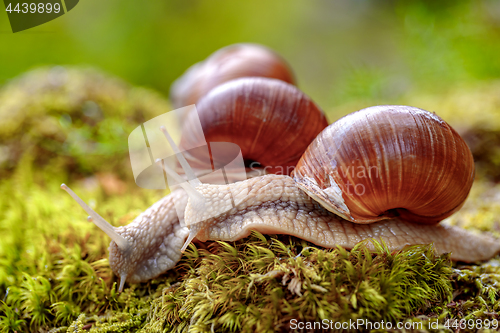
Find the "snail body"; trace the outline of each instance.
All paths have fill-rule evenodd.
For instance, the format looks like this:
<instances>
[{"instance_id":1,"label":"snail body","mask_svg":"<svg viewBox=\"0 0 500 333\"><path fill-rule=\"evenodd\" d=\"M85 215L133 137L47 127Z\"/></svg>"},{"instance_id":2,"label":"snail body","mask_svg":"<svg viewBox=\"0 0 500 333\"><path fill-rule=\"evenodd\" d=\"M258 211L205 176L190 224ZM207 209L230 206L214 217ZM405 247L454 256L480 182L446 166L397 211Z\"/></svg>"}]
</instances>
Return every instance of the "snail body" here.
<instances>
[{"instance_id":1,"label":"snail body","mask_svg":"<svg viewBox=\"0 0 500 333\"><path fill-rule=\"evenodd\" d=\"M324 247L332 248L338 245L350 248L361 241L371 238L382 238L391 250L399 250L408 245L433 243L437 253L451 252L451 259L469 262L488 259L500 251L500 242L486 235L475 235L456 227L437 225L437 221L449 215L461 206L470 189L474 172L471 153L456 132L438 117L424 110L401 106L382 106L362 110L347 116L323 130L309 146L292 175L265 175L226 185L211 185L192 180L184 183L186 190L176 190L147 210L127 226L107 230L113 239L110 245L110 266L120 278L120 291L126 281L135 282L146 281L173 267L180 258L181 253L192 240L223 240L232 241L246 237L253 230L273 234L280 233L293 235ZM359 177L366 189L366 199L358 193L350 198L334 167L349 164L370 168L372 164L380 168L380 178L374 179ZM70 193L95 220L101 218L67 188ZM417 207L400 206L405 195L408 190ZM366 127L359 119L377 119L375 127ZM184 216L177 216L173 207L174 201L183 207ZM412 165L420 161L430 168L421 167L418 176ZM353 132L351 128L338 125L346 123L362 127ZM407 187L404 182L418 181L416 187ZM433 177L439 178L435 183L428 180ZM399 128L397 119L404 120ZM392 193L394 199L385 200ZM416 209L424 207L424 214ZM353 185L356 179L349 175ZM452 156L453 166L447 159ZM404 220L409 216L413 222Z\"/></svg>"},{"instance_id":2,"label":"snail body","mask_svg":"<svg viewBox=\"0 0 500 333\"><path fill-rule=\"evenodd\" d=\"M247 198L236 207L221 214L190 226L190 232L195 232L198 240L202 241L213 240L234 241L247 237L253 229L264 234L289 234L326 248L332 248L339 246L350 249L363 240L374 238L382 238L390 250L397 251L409 245L434 243L435 250L438 254L451 253L452 260L471 262L489 259L500 251L500 243L492 237L473 234L454 226L414 223L395 218L367 224L352 223L326 209L297 186L297 182L288 176L278 175L265 175L225 186L205 184L198 187L199 192L211 197L216 197L215 193L226 192L228 186L248 190ZM191 220L200 220L199 212L193 208L188 200L186 211L186 223L188 226ZM368 248L373 249L368 242ZM238 191L233 188L233 193Z\"/></svg>"}]
</instances>

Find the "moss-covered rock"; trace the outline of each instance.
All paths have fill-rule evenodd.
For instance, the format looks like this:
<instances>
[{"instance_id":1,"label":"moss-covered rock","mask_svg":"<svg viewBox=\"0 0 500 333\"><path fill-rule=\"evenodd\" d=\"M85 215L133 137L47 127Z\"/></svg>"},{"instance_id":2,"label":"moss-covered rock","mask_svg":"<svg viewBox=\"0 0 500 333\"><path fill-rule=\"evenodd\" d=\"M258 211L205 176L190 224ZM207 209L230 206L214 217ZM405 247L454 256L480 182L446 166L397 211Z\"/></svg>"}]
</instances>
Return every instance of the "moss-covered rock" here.
<instances>
[{"instance_id":1,"label":"moss-covered rock","mask_svg":"<svg viewBox=\"0 0 500 333\"><path fill-rule=\"evenodd\" d=\"M234 243L210 242L191 245L176 268L148 283L127 285L123 293L117 293L116 278L110 270L107 255L108 238L93 225L85 221L86 214L58 185L67 181L93 208L114 225L125 225L166 193L137 188L123 170L130 170L125 144L129 131L145 120L168 111L168 103L154 93L133 87L92 70L67 68L38 69L14 80L0 91L0 114L7 119L0 126L0 142L7 155L0 167L0 174L5 176L0 185L0 330L7 332L138 332L191 332L288 331L294 328L292 320L346 322L359 319L421 325L412 331L447 332L446 323L454 332L452 320L500 320L500 262L498 257L487 262L468 265L451 262L447 255L435 256L430 245L416 246L392 253L374 239L378 251L370 255L361 244L352 250L319 248L294 237L254 235ZM479 232L500 233L500 185L481 177L475 184L463 209L446 222ZM126 191L107 191L117 179L125 179ZM440 106L430 107L415 96L409 104L438 111ZM106 177L96 176L98 186L88 186L95 178L89 174L96 170L108 172ZM120 122L121 130L112 130Z\"/></svg>"},{"instance_id":2,"label":"moss-covered rock","mask_svg":"<svg viewBox=\"0 0 500 333\"><path fill-rule=\"evenodd\" d=\"M452 270L448 256L435 257L430 246L411 247L396 253L390 253L383 244L372 241L377 249L375 254L370 254L362 242L350 252L340 248L332 250L319 249L303 241L290 237L264 237L256 232L252 237L233 245L222 242L213 243L207 250L192 250L186 265L187 272L180 284L164 291L163 296L152 301L152 311L143 331L160 331L166 327L170 330L203 331L263 332L288 331L293 328L293 319L303 322L323 321L346 322L361 319L372 321L397 321L418 313L425 312L452 298L450 278Z\"/></svg>"},{"instance_id":3,"label":"moss-covered rock","mask_svg":"<svg viewBox=\"0 0 500 333\"><path fill-rule=\"evenodd\" d=\"M171 110L169 103L157 94L147 89L133 87L122 81L90 68L62 67L36 69L12 80L0 90L0 168L0 176L6 176L13 170L23 154L30 151L38 167L56 168L84 174L95 172L129 170L127 139L130 131L146 120Z\"/></svg>"}]
</instances>

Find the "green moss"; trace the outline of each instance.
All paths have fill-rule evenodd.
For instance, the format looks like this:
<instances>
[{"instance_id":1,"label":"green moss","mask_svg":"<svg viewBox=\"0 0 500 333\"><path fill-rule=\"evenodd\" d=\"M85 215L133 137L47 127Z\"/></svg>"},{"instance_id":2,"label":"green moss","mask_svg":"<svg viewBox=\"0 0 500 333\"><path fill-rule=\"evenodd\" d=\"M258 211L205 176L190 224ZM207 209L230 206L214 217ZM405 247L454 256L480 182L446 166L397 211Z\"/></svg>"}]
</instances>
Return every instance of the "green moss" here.
<instances>
[{"instance_id":1,"label":"green moss","mask_svg":"<svg viewBox=\"0 0 500 333\"><path fill-rule=\"evenodd\" d=\"M126 140L126 134L115 137L102 136L124 115L127 130L133 128L156 112L161 113L166 102L143 90L130 87L93 71L66 69L72 84L50 86L47 79L55 69L43 69L14 81L0 92L0 114L14 104L24 110L24 117L10 119L11 136L20 140L20 154L0 168L4 177L0 186L0 332L33 332L50 330L54 332L152 332L175 331L181 332L216 331L288 331L291 319L314 321L322 319L341 321L360 319L423 324L421 331L447 331L444 326L449 319L500 319L500 259L496 258L484 263L466 265L451 262L447 255L435 257L430 246L417 246L393 253L375 239L376 254L369 254L361 244L351 251L340 249L321 249L296 238L285 236L265 236L255 233L250 237L234 243L217 242L201 243L191 246L175 269L148 283L127 285L123 293L117 293L116 278L110 270L107 258L109 239L94 226L85 221L86 213L58 186L63 182L69 183L89 204L114 225L125 225L166 193L139 189L125 170L129 170L126 152L115 154L120 149L113 140ZM473 187L470 197L460 212L447 222L475 231L498 233L500 185L481 178ZM88 142L103 142L111 148L100 153L84 151L72 153L65 144L71 131L88 134ZM94 131L82 115L83 100L89 97L102 108L110 122L98 121L95 125L103 130ZM64 129L61 142L38 131L36 124L46 118L57 120L58 126L64 126L65 113L71 116L71 126ZM108 192L104 178L89 176L90 170L107 168L124 187L124 191ZM54 139L65 154L48 156L45 161L39 149ZM0 145L14 147L5 137L1 137ZM145 97L140 104L134 97L136 93ZM431 326L438 319L441 327ZM83 91L81 100L76 92Z\"/></svg>"},{"instance_id":2,"label":"green moss","mask_svg":"<svg viewBox=\"0 0 500 333\"><path fill-rule=\"evenodd\" d=\"M232 244L217 242L209 246L208 250L197 250L192 247L188 255L187 272L182 281L175 289L166 291L162 296L152 302L153 313L150 320L145 326L145 331L160 331L164 328L177 331L227 331L240 332L288 330L291 318L303 321L333 320L339 322L362 318L374 321L387 320L391 321L400 320L414 313L430 309L451 297L452 291L449 277L452 271L447 256L435 257L430 246L412 247L397 253L390 253L384 245L373 241L377 249L373 257L361 243L350 252L341 248L332 250L319 249L292 237L280 237L283 241L255 233L251 238Z\"/></svg>"},{"instance_id":3,"label":"green moss","mask_svg":"<svg viewBox=\"0 0 500 333\"><path fill-rule=\"evenodd\" d=\"M3 300L0 311L0 328L6 331L37 331L39 327L47 327L70 324L82 312L99 314L112 309L121 309L127 301L116 293L116 280L109 267L107 256L108 238L90 223L85 221L85 214L66 193L59 188L60 183L67 180L64 173L56 177L51 173L41 173L33 170L33 158L29 155L24 155L11 177L0 184L0 197L9 199L0 201L0 255L0 300ZM94 205L111 224L120 225L129 223L133 217L160 198L162 193L135 189L121 196L108 197L100 187L90 191L85 190L84 181L75 185L77 191L90 201L100 205Z\"/></svg>"}]
</instances>

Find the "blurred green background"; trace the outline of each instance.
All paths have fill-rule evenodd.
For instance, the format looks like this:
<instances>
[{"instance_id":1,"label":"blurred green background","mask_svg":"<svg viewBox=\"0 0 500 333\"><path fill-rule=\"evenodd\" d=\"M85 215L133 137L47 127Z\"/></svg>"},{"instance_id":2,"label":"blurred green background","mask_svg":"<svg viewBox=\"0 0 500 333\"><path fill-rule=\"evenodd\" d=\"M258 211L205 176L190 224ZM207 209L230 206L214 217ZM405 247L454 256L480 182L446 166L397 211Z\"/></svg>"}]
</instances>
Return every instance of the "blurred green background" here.
<instances>
[{"instance_id":1,"label":"blurred green background","mask_svg":"<svg viewBox=\"0 0 500 333\"><path fill-rule=\"evenodd\" d=\"M167 95L170 84L192 64L205 58L217 49L232 43L245 42L263 43L275 50L288 60L296 72L299 86L326 110L348 101L369 98L391 100L409 91L445 89L468 82L500 77L500 0L393 1L332 1L326 0L292 1L242 1L220 0L154 1L82 0L72 11L57 19L40 26L15 34L11 32L6 13L0 13L0 85L24 71L40 65L67 64L90 65L122 78L135 85L151 87Z\"/></svg>"}]
</instances>

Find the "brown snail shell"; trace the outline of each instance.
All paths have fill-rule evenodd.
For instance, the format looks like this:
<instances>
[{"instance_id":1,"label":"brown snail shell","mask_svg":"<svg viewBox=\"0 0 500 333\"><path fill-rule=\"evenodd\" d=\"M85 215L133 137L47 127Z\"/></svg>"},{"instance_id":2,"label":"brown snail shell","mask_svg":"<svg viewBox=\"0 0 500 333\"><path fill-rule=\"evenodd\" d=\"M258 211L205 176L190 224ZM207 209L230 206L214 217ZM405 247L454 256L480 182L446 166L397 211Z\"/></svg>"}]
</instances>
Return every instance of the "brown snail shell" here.
<instances>
[{"instance_id":1,"label":"brown snail shell","mask_svg":"<svg viewBox=\"0 0 500 333\"><path fill-rule=\"evenodd\" d=\"M294 74L288 64L278 54L266 47L256 44L235 44L223 48L215 52L205 60L192 66L178 79L173 84L171 88L170 99L174 107L177 108L197 103L199 99L215 87L230 80L243 77L265 77L278 79L291 84L295 84Z\"/></svg>"},{"instance_id":2,"label":"brown snail shell","mask_svg":"<svg viewBox=\"0 0 500 333\"><path fill-rule=\"evenodd\" d=\"M197 114L193 112L187 116L182 132L180 147L198 147L205 142L232 142L239 146L246 164L251 167L252 161L256 161L262 166L266 167L267 173L287 174L291 172L303 153L310 143L328 124L326 117L320 108L306 95L296 87L292 85L279 80L266 78L242 78L227 82L215 88L207 95L200 100L197 106ZM196 151L189 151L185 154L192 168L203 168L198 164L206 159L196 157ZM199 117L204 134L204 138L190 124Z\"/></svg>"},{"instance_id":3,"label":"brown snail shell","mask_svg":"<svg viewBox=\"0 0 500 333\"><path fill-rule=\"evenodd\" d=\"M474 178L474 161L468 146L455 130L434 113L408 106L374 106L348 115L328 127L311 143L294 170L294 178L300 187L324 207L348 220L358 223L367 223L398 216L404 220L422 223L435 223L451 215L461 207L469 192Z\"/></svg>"}]
</instances>

